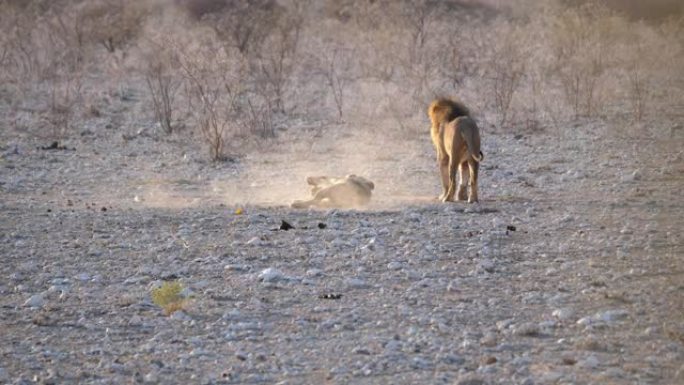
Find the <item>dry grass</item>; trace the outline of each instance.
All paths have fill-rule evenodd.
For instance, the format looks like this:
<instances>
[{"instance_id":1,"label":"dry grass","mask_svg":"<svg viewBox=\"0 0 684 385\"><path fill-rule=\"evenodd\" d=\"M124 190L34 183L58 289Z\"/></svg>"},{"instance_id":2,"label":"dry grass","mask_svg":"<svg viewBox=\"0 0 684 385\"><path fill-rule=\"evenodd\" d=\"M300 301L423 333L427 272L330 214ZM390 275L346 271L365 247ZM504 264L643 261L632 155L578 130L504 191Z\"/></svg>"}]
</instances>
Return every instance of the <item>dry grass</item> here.
<instances>
[{"instance_id":1,"label":"dry grass","mask_svg":"<svg viewBox=\"0 0 684 385\"><path fill-rule=\"evenodd\" d=\"M183 288L180 282L174 281L169 282L165 282L159 287L152 290L151 297L154 304L162 308L165 315L170 315L177 311L185 309L186 303L186 299L181 294Z\"/></svg>"},{"instance_id":2,"label":"dry grass","mask_svg":"<svg viewBox=\"0 0 684 385\"><path fill-rule=\"evenodd\" d=\"M26 2L0 1L0 77L10 105L35 104L35 110L42 110L55 136L69 137L72 126L87 114L89 102L108 88L147 88L150 98L143 100L166 131L172 132L172 122L196 128L188 132L207 144L210 159L221 160L251 141L250 137L273 137L274 117L305 116L337 122L343 118L409 122L420 118L426 104L437 95L457 95L478 109L474 115L487 118L506 130L537 129L551 125L560 126L577 118L646 120L662 99L674 106L682 100L681 81L684 65L684 45L679 38L684 30L682 15L645 23L589 1L571 7L560 1L540 2L517 0L499 8L477 4L377 0L373 2L354 0L327 3L315 8L312 2L236 2L225 0L182 1L174 2L115 0L49 2L36 0ZM99 78L101 85L85 84L83 80ZM117 68L115 80L111 68Z\"/></svg>"}]
</instances>

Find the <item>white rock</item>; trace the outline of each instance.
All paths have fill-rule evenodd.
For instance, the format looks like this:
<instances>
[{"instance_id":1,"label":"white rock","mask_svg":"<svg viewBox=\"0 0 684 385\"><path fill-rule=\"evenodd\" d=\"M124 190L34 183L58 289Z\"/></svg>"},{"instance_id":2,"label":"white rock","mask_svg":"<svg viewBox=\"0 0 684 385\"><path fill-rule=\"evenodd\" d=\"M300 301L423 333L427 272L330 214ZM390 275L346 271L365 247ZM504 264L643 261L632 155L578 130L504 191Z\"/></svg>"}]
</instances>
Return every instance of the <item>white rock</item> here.
<instances>
[{"instance_id":1,"label":"white rock","mask_svg":"<svg viewBox=\"0 0 684 385\"><path fill-rule=\"evenodd\" d=\"M529 336L531 337L540 335L540 327L536 323L526 322L519 325L516 325L513 333L518 336Z\"/></svg>"},{"instance_id":2,"label":"white rock","mask_svg":"<svg viewBox=\"0 0 684 385\"><path fill-rule=\"evenodd\" d=\"M559 308L561 309L557 309L552 312L552 316L562 321L566 321L574 317L575 313L572 309L568 308Z\"/></svg>"},{"instance_id":3,"label":"white rock","mask_svg":"<svg viewBox=\"0 0 684 385\"><path fill-rule=\"evenodd\" d=\"M615 310L608 310L604 312L595 314L597 315L595 316L605 322L612 322L624 319L629 315L628 311L621 309Z\"/></svg>"},{"instance_id":4,"label":"white rock","mask_svg":"<svg viewBox=\"0 0 684 385\"><path fill-rule=\"evenodd\" d=\"M45 304L45 299L43 295L41 294L35 294L29 298L24 302L24 306L30 307L33 308L42 308Z\"/></svg>"},{"instance_id":5,"label":"white rock","mask_svg":"<svg viewBox=\"0 0 684 385\"><path fill-rule=\"evenodd\" d=\"M207 350L200 348L202 347L197 347L189 352L189 356L192 357L198 357L212 355Z\"/></svg>"},{"instance_id":6,"label":"white rock","mask_svg":"<svg viewBox=\"0 0 684 385\"><path fill-rule=\"evenodd\" d=\"M256 236L246 242L246 245L258 246L262 246L264 242L258 237Z\"/></svg>"},{"instance_id":7,"label":"white rock","mask_svg":"<svg viewBox=\"0 0 684 385\"><path fill-rule=\"evenodd\" d=\"M257 322L246 321L244 322L238 322L232 323L228 326L228 330L229 332L252 331L261 330L263 326L262 325L261 323Z\"/></svg>"},{"instance_id":8,"label":"white rock","mask_svg":"<svg viewBox=\"0 0 684 385\"><path fill-rule=\"evenodd\" d=\"M599 364L599 360L595 355L591 355L585 358L586 359L581 360L577 363L580 367L588 369L592 369L596 368Z\"/></svg>"},{"instance_id":9,"label":"white rock","mask_svg":"<svg viewBox=\"0 0 684 385\"><path fill-rule=\"evenodd\" d=\"M184 287L180 292L179 295L184 298L189 298L195 295L194 291L192 290L188 287Z\"/></svg>"},{"instance_id":10,"label":"white rock","mask_svg":"<svg viewBox=\"0 0 684 385\"><path fill-rule=\"evenodd\" d=\"M230 271L241 272L246 272L250 270L250 266L249 265L235 264L228 264L224 266L224 270Z\"/></svg>"},{"instance_id":11,"label":"white rock","mask_svg":"<svg viewBox=\"0 0 684 385\"><path fill-rule=\"evenodd\" d=\"M411 364L411 367L415 369L425 370L430 368L431 367L431 363L427 359L420 357L414 357Z\"/></svg>"},{"instance_id":12,"label":"white rock","mask_svg":"<svg viewBox=\"0 0 684 385\"><path fill-rule=\"evenodd\" d=\"M474 374L464 374L463 376L459 377L457 381L454 383L457 385L484 385L486 384L485 380L479 377L478 377Z\"/></svg>"},{"instance_id":13,"label":"white rock","mask_svg":"<svg viewBox=\"0 0 684 385\"><path fill-rule=\"evenodd\" d=\"M449 283L447 287L447 291L452 292L460 292L461 282L459 279L455 279L450 282Z\"/></svg>"},{"instance_id":14,"label":"white rock","mask_svg":"<svg viewBox=\"0 0 684 385\"><path fill-rule=\"evenodd\" d=\"M201 290L206 288L212 285L211 281L207 280L201 280L192 284L193 287L197 290Z\"/></svg>"},{"instance_id":15,"label":"white rock","mask_svg":"<svg viewBox=\"0 0 684 385\"><path fill-rule=\"evenodd\" d=\"M440 358L440 361L446 364L453 365L461 365L465 363L465 359L461 356L455 354L449 353L444 355L444 356Z\"/></svg>"},{"instance_id":16,"label":"white rock","mask_svg":"<svg viewBox=\"0 0 684 385\"><path fill-rule=\"evenodd\" d=\"M550 332L557 327L557 322L552 320L546 320L548 321L543 321L539 323L539 328L543 331L547 333L551 333Z\"/></svg>"},{"instance_id":17,"label":"white rock","mask_svg":"<svg viewBox=\"0 0 684 385\"><path fill-rule=\"evenodd\" d=\"M543 384L550 384L555 383L563 377L563 373L556 371L547 371L542 374L540 378L540 383Z\"/></svg>"},{"instance_id":18,"label":"white rock","mask_svg":"<svg viewBox=\"0 0 684 385\"><path fill-rule=\"evenodd\" d=\"M555 295L548 299L548 303L552 305L557 305L555 306L561 305L568 302L571 298L572 297L568 294L563 293L559 293Z\"/></svg>"},{"instance_id":19,"label":"white rock","mask_svg":"<svg viewBox=\"0 0 684 385\"><path fill-rule=\"evenodd\" d=\"M82 282L88 281L92 278L91 277L88 273L81 273L77 275L74 278Z\"/></svg>"},{"instance_id":20,"label":"white rock","mask_svg":"<svg viewBox=\"0 0 684 385\"><path fill-rule=\"evenodd\" d=\"M350 278L346 280L346 283L349 288L354 288L361 289L370 287L368 283L364 280L359 278Z\"/></svg>"},{"instance_id":21,"label":"white rock","mask_svg":"<svg viewBox=\"0 0 684 385\"><path fill-rule=\"evenodd\" d=\"M317 268L313 268L306 271L306 276L311 278L323 276L323 270Z\"/></svg>"},{"instance_id":22,"label":"white rock","mask_svg":"<svg viewBox=\"0 0 684 385\"><path fill-rule=\"evenodd\" d=\"M390 270L398 270L402 268L403 267L403 263L398 261L393 261L388 264L387 267Z\"/></svg>"},{"instance_id":23,"label":"white rock","mask_svg":"<svg viewBox=\"0 0 684 385\"><path fill-rule=\"evenodd\" d=\"M578 320L577 324L585 326L600 324L609 324L626 318L629 314L629 312L625 310L619 309L617 310L609 310L597 313L591 316L584 317Z\"/></svg>"},{"instance_id":24,"label":"white rock","mask_svg":"<svg viewBox=\"0 0 684 385\"><path fill-rule=\"evenodd\" d=\"M285 279L285 275L280 271L274 268L268 268L261 271L258 276L258 279L263 282L275 282L280 281Z\"/></svg>"},{"instance_id":25,"label":"white rock","mask_svg":"<svg viewBox=\"0 0 684 385\"><path fill-rule=\"evenodd\" d=\"M496 346L498 338L497 337L496 333L490 332L489 332L484 335L480 341L480 344L487 347L491 347Z\"/></svg>"},{"instance_id":26,"label":"white rock","mask_svg":"<svg viewBox=\"0 0 684 385\"><path fill-rule=\"evenodd\" d=\"M618 368L612 367L614 368L609 368L604 371L603 375L610 378L621 378L625 377L625 371L619 368Z\"/></svg>"},{"instance_id":27,"label":"white rock","mask_svg":"<svg viewBox=\"0 0 684 385\"><path fill-rule=\"evenodd\" d=\"M144 382L147 383L157 383L160 381L156 372L150 372L144 376Z\"/></svg>"},{"instance_id":28,"label":"white rock","mask_svg":"<svg viewBox=\"0 0 684 385\"><path fill-rule=\"evenodd\" d=\"M193 319L183 311L181 310L173 312L169 318L180 321L189 321Z\"/></svg>"},{"instance_id":29,"label":"white rock","mask_svg":"<svg viewBox=\"0 0 684 385\"><path fill-rule=\"evenodd\" d=\"M397 351L401 350L403 345L402 344L400 341L394 340L389 340L385 345L385 349L389 351Z\"/></svg>"},{"instance_id":30,"label":"white rock","mask_svg":"<svg viewBox=\"0 0 684 385\"><path fill-rule=\"evenodd\" d=\"M496 324L497 329L500 331L506 330L507 329L512 325L514 324L514 320L512 319L505 319L507 320L498 321Z\"/></svg>"}]
</instances>

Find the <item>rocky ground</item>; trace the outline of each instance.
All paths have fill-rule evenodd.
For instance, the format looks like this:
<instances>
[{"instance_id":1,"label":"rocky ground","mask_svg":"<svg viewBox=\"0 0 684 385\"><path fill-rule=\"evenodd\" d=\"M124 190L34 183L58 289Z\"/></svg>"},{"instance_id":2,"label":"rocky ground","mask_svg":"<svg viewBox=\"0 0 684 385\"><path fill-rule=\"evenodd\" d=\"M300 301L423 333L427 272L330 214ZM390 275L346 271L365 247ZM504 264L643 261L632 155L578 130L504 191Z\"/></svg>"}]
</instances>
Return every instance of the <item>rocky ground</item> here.
<instances>
[{"instance_id":1,"label":"rocky ground","mask_svg":"<svg viewBox=\"0 0 684 385\"><path fill-rule=\"evenodd\" d=\"M409 136L395 150L369 160L357 154L374 154L383 138L340 127L313 134L304 127L281 134L265 154L214 165L203 160L204 153L178 150L183 135L166 138L154 130L84 129L60 148L40 149L51 142L5 130L0 167L0 307L0 383L109 383L457 384L684 384L684 298L683 229L684 134L663 122L652 122L635 132L595 123L525 135L485 132L480 204L437 204L438 181L428 134ZM308 173L350 173L366 175L378 185L373 204L365 210L291 210L286 204L307 192L303 177ZM151 300L151 290L168 280L182 283L185 308L168 316ZM283 219L296 228L279 231ZM356 158L344 171L335 166Z\"/></svg>"}]
</instances>

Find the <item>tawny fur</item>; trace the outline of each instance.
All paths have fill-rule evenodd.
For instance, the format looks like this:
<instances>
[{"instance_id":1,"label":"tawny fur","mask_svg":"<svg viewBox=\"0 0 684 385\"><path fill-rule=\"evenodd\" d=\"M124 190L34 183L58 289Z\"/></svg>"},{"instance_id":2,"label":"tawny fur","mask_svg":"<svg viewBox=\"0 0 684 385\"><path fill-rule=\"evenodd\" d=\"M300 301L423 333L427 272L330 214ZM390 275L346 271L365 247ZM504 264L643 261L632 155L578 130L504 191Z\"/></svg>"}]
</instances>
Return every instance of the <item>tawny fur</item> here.
<instances>
[{"instance_id":1,"label":"tawny fur","mask_svg":"<svg viewBox=\"0 0 684 385\"><path fill-rule=\"evenodd\" d=\"M370 200L372 192L374 188L374 183L365 178L351 174L343 178L322 176L308 177L307 182L311 187L312 199L304 201L299 200L292 203L290 207L297 208L307 208L312 206L321 207L329 207L348 208L359 207L367 204Z\"/></svg>"},{"instance_id":2,"label":"tawny fur","mask_svg":"<svg viewBox=\"0 0 684 385\"><path fill-rule=\"evenodd\" d=\"M450 99L441 98L432 102L427 110L431 123L431 137L437 153L437 159L443 190L439 199L445 202L454 200L454 195L460 200L466 200L466 193L465 168L468 167L468 180L469 190L467 194L467 200L472 203L478 201L478 192L477 183L479 171L479 163L484 158L480 148L480 139L479 130L475 122L469 115L469 111L461 102ZM458 186L456 180L456 169L459 173Z\"/></svg>"}]
</instances>

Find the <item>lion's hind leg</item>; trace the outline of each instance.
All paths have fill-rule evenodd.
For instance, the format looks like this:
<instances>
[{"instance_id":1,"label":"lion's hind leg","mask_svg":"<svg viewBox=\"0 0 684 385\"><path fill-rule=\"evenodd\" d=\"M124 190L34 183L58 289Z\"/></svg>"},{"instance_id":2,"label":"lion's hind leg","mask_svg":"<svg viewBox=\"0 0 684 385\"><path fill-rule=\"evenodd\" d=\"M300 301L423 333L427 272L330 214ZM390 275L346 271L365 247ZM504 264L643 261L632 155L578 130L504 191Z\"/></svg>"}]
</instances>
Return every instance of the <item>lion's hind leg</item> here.
<instances>
[{"instance_id":1,"label":"lion's hind leg","mask_svg":"<svg viewBox=\"0 0 684 385\"><path fill-rule=\"evenodd\" d=\"M448 169L448 189L446 194L443 200L445 202L450 202L454 201L454 196L456 192L457 181L457 177L456 177L458 165L457 161L452 157L450 157Z\"/></svg>"},{"instance_id":2,"label":"lion's hind leg","mask_svg":"<svg viewBox=\"0 0 684 385\"><path fill-rule=\"evenodd\" d=\"M478 201L478 186L479 162L471 159L467 162L468 164L470 177L469 180L469 191L468 202L473 203Z\"/></svg>"},{"instance_id":3,"label":"lion's hind leg","mask_svg":"<svg viewBox=\"0 0 684 385\"><path fill-rule=\"evenodd\" d=\"M467 162L461 162L458 167L459 175L459 180L458 187L456 195L459 201L464 201L467 199L466 182L465 177L466 179L466 172Z\"/></svg>"}]
</instances>

